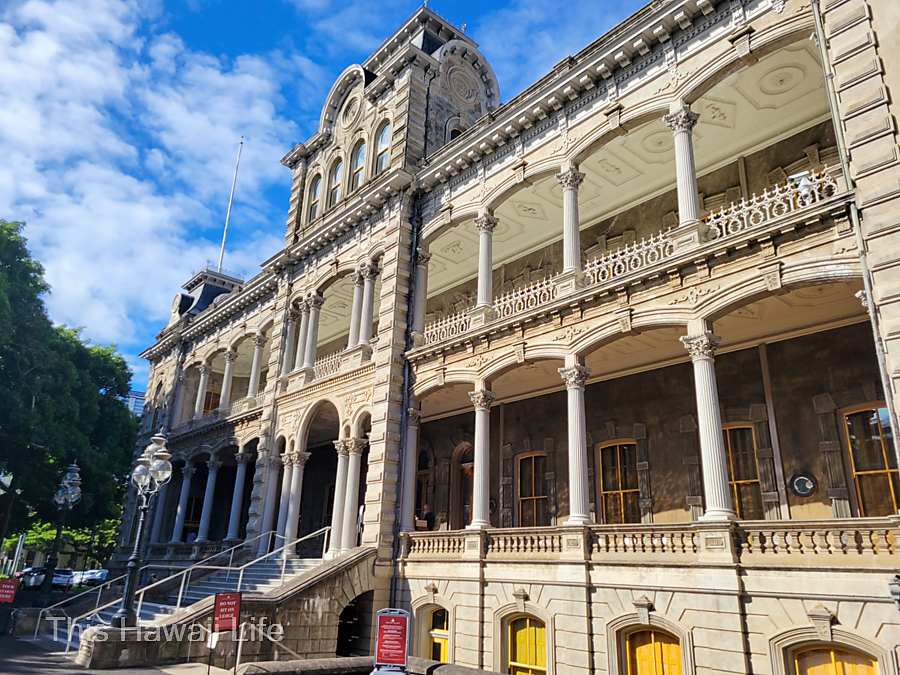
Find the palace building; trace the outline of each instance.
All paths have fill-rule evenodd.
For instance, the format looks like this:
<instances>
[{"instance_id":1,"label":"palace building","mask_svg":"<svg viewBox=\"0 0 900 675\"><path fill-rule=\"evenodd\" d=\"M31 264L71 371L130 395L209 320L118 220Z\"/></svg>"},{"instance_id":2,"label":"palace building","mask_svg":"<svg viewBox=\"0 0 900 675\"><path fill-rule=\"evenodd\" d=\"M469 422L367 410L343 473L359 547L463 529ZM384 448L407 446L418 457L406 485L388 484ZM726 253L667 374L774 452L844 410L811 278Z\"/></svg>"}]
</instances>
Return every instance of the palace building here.
<instances>
[{"instance_id":1,"label":"palace building","mask_svg":"<svg viewBox=\"0 0 900 675\"><path fill-rule=\"evenodd\" d=\"M220 569L259 570L256 586L243 587L248 610L285 624L284 642L244 648L245 661L370 653L374 610L398 606L413 613L414 655L515 675L618 674L897 675L900 638L900 485L895 437L900 351L900 155L898 147L900 6L888 0L654 0L505 103L489 61L470 37L426 7L418 10L364 62L347 67L327 94L317 132L282 158L292 183L282 248L249 280L204 268L176 296L168 324L143 355L151 364L140 447L163 428L177 468L148 515L144 560L175 579L138 593L144 625L203 620L211 611L210 593L226 588ZM181 646L171 645L126 649L133 663L176 658ZM96 663L123 643L92 641L85 632L80 658ZM119 564L126 559L136 531L132 498L123 523Z\"/></svg>"}]
</instances>

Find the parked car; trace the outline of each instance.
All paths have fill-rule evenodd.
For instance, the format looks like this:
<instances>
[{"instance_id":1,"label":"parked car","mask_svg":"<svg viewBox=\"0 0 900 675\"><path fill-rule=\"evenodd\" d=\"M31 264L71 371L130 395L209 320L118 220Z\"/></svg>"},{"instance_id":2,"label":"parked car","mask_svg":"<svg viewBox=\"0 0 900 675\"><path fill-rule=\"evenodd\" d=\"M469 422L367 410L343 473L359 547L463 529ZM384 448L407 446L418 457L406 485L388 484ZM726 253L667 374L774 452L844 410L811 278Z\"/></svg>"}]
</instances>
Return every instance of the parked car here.
<instances>
[{"instance_id":1,"label":"parked car","mask_svg":"<svg viewBox=\"0 0 900 675\"><path fill-rule=\"evenodd\" d=\"M77 583L92 586L99 585L107 581L109 575L109 571L101 568L102 569L97 569L87 570L76 574L78 577Z\"/></svg>"},{"instance_id":2,"label":"parked car","mask_svg":"<svg viewBox=\"0 0 900 675\"><path fill-rule=\"evenodd\" d=\"M57 568L54 572L52 584L54 587L67 589L74 585L75 579L75 575L74 570L67 568Z\"/></svg>"},{"instance_id":3,"label":"parked car","mask_svg":"<svg viewBox=\"0 0 900 675\"><path fill-rule=\"evenodd\" d=\"M46 570L42 565L41 567L34 567L23 570L21 579L23 588L28 589L35 589L40 588L44 581ZM52 586L56 588L68 589L75 584L75 574L73 570L69 568L57 568L54 572Z\"/></svg>"},{"instance_id":4,"label":"parked car","mask_svg":"<svg viewBox=\"0 0 900 675\"><path fill-rule=\"evenodd\" d=\"M41 566L37 567L28 567L21 572L22 587L25 589L36 589L40 587L43 582L45 574L45 568Z\"/></svg>"}]
</instances>

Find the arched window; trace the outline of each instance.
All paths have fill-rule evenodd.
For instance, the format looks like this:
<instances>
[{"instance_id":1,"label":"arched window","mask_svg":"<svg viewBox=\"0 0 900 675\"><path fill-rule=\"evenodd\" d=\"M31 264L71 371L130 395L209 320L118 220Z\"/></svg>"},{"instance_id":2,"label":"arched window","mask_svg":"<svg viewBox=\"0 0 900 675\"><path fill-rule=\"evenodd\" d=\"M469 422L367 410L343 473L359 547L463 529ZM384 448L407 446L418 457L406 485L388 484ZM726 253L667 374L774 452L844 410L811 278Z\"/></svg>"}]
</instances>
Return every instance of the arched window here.
<instances>
[{"instance_id":1,"label":"arched window","mask_svg":"<svg viewBox=\"0 0 900 675\"><path fill-rule=\"evenodd\" d=\"M678 639L664 632L656 630L643 630L627 635L624 653L624 662L622 670L624 675L682 675L682 658L680 644Z\"/></svg>"},{"instance_id":2,"label":"arched window","mask_svg":"<svg viewBox=\"0 0 900 675\"><path fill-rule=\"evenodd\" d=\"M545 675L547 671L547 652L544 623L535 617L528 615L524 615L513 619L508 624L507 635L506 672L512 675Z\"/></svg>"},{"instance_id":3,"label":"arched window","mask_svg":"<svg viewBox=\"0 0 900 675\"><path fill-rule=\"evenodd\" d=\"M878 669L876 661L867 655L843 649L836 649L832 647L817 647L795 652L793 661L794 671L793 675L876 675Z\"/></svg>"},{"instance_id":4,"label":"arched window","mask_svg":"<svg viewBox=\"0 0 900 675\"><path fill-rule=\"evenodd\" d=\"M597 449L596 460L599 466L597 473L599 508L603 523L610 524L639 523L641 519L639 503L639 488L637 474L637 446L635 440L627 439L602 445Z\"/></svg>"},{"instance_id":5,"label":"arched window","mask_svg":"<svg viewBox=\"0 0 900 675\"><path fill-rule=\"evenodd\" d=\"M449 663L449 614L447 610L441 607L436 607L431 612L430 629L428 635L428 653L431 660L443 663Z\"/></svg>"},{"instance_id":6,"label":"arched window","mask_svg":"<svg viewBox=\"0 0 900 675\"><path fill-rule=\"evenodd\" d=\"M363 181L364 175L365 158L366 152L366 146L364 141L359 141L354 148L351 159L350 191L352 192L359 188Z\"/></svg>"},{"instance_id":7,"label":"arched window","mask_svg":"<svg viewBox=\"0 0 900 675\"><path fill-rule=\"evenodd\" d=\"M387 169L390 163L390 150L391 128L390 122L384 122L377 133L375 167L375 175L378 175Z\"/></svg>"},{"instance_id":8,"label":"arched window","mask_svg":"<svg viewBox=\"0 0 900 675\"><path fill-rule=\"evenodd\" d=\"M757 449L754 431L750 424L728 424L722 429L728 458L729 482L737 516L742 519L763 519L764 515L758 466Z\"/></svg>"},{"instance_id":9,"label":"arched window","mask_svg":"<svg viewBox=\"0 0 900 675\"><path fill-rule=\"evenodd\" d=\"M549 516L548 499L544 477L546 461L546 455L542 453L531 453L517 458L517 474L518 526L523 527L532 527L549 525Z\"/></svg>"},{"instance_id":10,"label":"arched window","mask_svg":"<svg viewBox=\"0 0 900 675\"><path fill-rule=\"evenodd\" d=\"M891 451L892 433L887 409L878 405L855 408L844 412L844 426L850 467L857 499L859 516L864 517L884 516L897 513L900 488L895 454Z\"/></svg>"},{"instance_id":11,"label":"arched window","mask_svg":"<svg viewBox=\"0 0 900 675\"><path fill-rule=\"evenodd\" d=\"M450 142L460 136L463 132L462 129L456 128L454 128L450 130L449 137Z\"/></svg>"},{"instance_id":12,"label":"arched window","mask_svg":"<svg viewBox=\"0 0 900 675\"><path fill-rule=\"evenodd\" d=\"M329 175L328 194L328 207L334 206L341 199L341 189L343 170L343 163L339 159L333 166Z\"/></svg>"},{"instance_id":13,"label":"arched window","mask_svg":"<svg viewBox=\"0 0 900 675\"><path fill-rule=\"evenodd\" d=\"M311 182L308 199L307 222L311 222L317 217L318 213L321 189L321 177L316 175Z\"/></svg>"}]
</instances>

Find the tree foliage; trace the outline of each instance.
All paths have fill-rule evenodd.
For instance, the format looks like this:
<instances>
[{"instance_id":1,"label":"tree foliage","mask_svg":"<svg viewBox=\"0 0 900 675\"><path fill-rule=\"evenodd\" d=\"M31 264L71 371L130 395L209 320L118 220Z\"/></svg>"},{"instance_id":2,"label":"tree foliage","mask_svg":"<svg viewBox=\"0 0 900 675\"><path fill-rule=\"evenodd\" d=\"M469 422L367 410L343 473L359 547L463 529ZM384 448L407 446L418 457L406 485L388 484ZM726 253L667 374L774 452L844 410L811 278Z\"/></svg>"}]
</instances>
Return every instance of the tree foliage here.
<instances>
[{"instance_id":1,"label":"tree foliage","mask_svg":"<svg viewBox=\"0 0 900 675\"><path fill-rule=\"evenodd\" d=\"M124 484L135 440L136 422L121 399L128 393L131 374L122 356L113 348L86 344L77 330L51 324L41 296L49 291L40 265L30 257L20 223L0 221L0 470L12 474L12 486L0 499L0 539L9 531L21 531L33 523L54 521L57 514L52 495L66 466L75 460L81 469L83 497L69 516L69 523L76 528L119 515L124 493Z\"/></svg>"}]
</instances>

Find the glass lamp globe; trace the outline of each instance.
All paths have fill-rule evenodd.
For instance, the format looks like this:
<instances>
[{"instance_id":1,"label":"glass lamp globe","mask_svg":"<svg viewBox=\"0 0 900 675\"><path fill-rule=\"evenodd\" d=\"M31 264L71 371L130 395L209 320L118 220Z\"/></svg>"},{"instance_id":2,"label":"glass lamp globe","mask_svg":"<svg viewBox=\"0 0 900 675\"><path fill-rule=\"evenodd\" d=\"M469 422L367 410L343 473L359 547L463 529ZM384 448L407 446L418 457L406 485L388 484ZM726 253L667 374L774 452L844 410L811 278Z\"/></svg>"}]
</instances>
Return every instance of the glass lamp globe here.
<instances>
[{"instance_id":1,"label":"glass lamp globe","mask_svg":"<svg viewBox=\"0 0 900 675\"><path fill-rule=\"evenodd\" d=\"M146 464L141 463L136 466L132 473L132 480L137 487L141 488L146 487L149 483L151 479L150 470Z\"/></svg>"},{"instance_id":2,"label":"glass lamp globe","mask_svg":"<svg viewBox=\"0 0 900 675\"><path fill-rule=\"evenodd\" d=\"M81 489L76 485L70 485L66 490L66 500L68 504L73 504L77 502L81 497Z\"/></svg>"},{"instance_id":3,"label":"glass lamp globe","mask_svg":"<svg viewBox=\"0 0 900 675\"><path fill-rule=\"evenodd\" d=\"M158 456L150 462L149 473L156 482L161 485L167 482L170 478L172 474L172 464L167 458Z\"/></svg>"}]
</instances>

